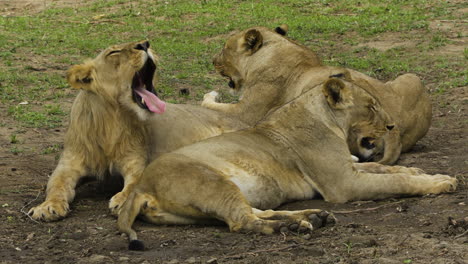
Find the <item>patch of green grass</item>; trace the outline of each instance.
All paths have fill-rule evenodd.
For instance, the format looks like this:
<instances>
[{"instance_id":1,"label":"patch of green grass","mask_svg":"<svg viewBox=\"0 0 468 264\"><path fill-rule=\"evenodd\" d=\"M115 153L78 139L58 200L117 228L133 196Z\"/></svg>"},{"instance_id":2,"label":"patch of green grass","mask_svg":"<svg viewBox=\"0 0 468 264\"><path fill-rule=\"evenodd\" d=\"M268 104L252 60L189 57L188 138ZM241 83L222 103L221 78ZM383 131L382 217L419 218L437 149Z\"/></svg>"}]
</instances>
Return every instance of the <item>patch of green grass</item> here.
<instances>
[{"instance_id":1,"label":"patch of green grass","mask_svg":"<svg viewBox=\"0 0 468 264\"><path fill-rule=\"evenodd\" d=\"M216 79L211 77L214 70L210 60L220 49L228 34L232 31L259 25L273 28L283 23L289 24L290 30L288 35L323 55L327 64L346 66L369 74L375 77L387 79L407 71L429 73L433 59L423 53L448 44L450 40L441 32L434 32L428 28L429 21L436 19L453 19L453 10L457 8L456 3L433 0L416 0L412 1L390 0L379 1L361 0L312 1L308 0L250 0L246 1L204 0L199 1L185 0L161 1L149 0L109 0L82 3L73 8L52 4L44 11L24 16L0 17L0 26L2 33L0 40L0 102L7 106L11 115L25 127L59 127L65 111L58 106L69 93L63 92L69 88L64 78L65 69L86 59L94 57L103 49L113 44L144 39L150 40L152 47L161 57L159 68L160 82L157 86L161 96L169 102L197 101L216 86L226 84L222 77ZM418 39L418 52L394 49L383 51L367 48L355 48L357 44L393 33L408 35L410 40ZM463 78L456 77L454 81L444 79L442 75L436 76L445 82L450 82L446 89L463 83ZM180 96L177 89L185 86L193 88L190 96ZM223 100L237 100L223 94ZM21 102L28 102L29 106L17 106ZM464 57L468 59L468 52L465 48ZM454 63L448 62L447 67L452 67Z\"/></svg>"},{"instance_id":2,"label":"patch of green grass","mask_svg":"<svg viewBox=\"0 0 468 264\"><path fill-rule=\"evenodd\" d=\"M48 146L42 151L42 154L50 154L59 152L62 148L60 144L56 144Z\"/></svg>"},{"instance_id":3,"label":"patch of green grass","mask_svg":"<svg viewBox=\"0 0 468 264\"><path fill-rule=\"evenodd\" d=\"M61 125L63 112L58 108L54 106L45 105L43 111L32 110L31 106L25 105L17 105L9 107L8 112L14 119L21 122L24 126L29 127L44 127L53 128Z\"/></svg>"},{"instance_id":4,"label":"patch of green grass","mask_svg":"<svg viewBox=\"0 0 468 264\"><path fill-rule=\"evenodd\" d=\"M18 139L16 134L12 134L10 137L10 143L13 144L19 143L19 139Z\"/></svg>"},{"instance_id":5,"label":"patch of green grass","mask_svg":"<svg viewBox=\"0 0 468 264\"><path fill-rule=\"evenodd\" d=\"M15 155L16 155L23 152L24 150L18 147L18 146L14 146L10 148L10 152Z\"/></svg>"}]
</instances>

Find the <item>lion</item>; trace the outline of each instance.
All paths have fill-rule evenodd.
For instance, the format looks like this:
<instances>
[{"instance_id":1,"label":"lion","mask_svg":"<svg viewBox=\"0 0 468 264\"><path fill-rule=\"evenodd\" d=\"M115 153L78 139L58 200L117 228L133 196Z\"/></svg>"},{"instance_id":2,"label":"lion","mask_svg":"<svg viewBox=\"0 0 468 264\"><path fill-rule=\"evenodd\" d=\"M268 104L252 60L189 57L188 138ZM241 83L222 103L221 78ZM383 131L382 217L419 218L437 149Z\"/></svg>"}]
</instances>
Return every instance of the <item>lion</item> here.
<instances>
[{"instance_id":1,"label":"lion","mask_svg":"<svg viewBox=\"0 0 468 264\"><path fill-rule=\"evenodd\" d=\"M234 34L228 38L221 52L214 57L213 63L217 72L228 79L228 84L236 94L240 94L239 102L234 104L228 103L217 103L218 92L212 92L205 95L202 106L224 113L229 116L234 116L249 125L253 125L260 120L270 111L274 110L302 93L302 87L307 86L307 80L295 78L294 73L299 76L304 70L323 65L321 61L316 54L306 47L286 37L288 29L287 25L283 25L273 30L263 27L253 27Z\"/></svg>"},{"instance_id":2,"label":"lion","mask_svg":"<svg viewBox=\"0 0 468 264\"><path fill-rule=\"evenodd\" d=\"M378 98L383 107L392 117L395 122L395 128L379 140L363 136L358 129L352 129L348 139L348 143L352 154L358 157L360 161L369 161L375 156L380 154L382 156L378 163L390 165L395 163L398 159L401 153L408 152L416 143L420 139L427 133L431 124L432 114L432 108L430 99L420 79L415 74L405 74L398 77L395 80L384 83L356 71L350 70L350 76L362 85L369 87L371 93Z\"/></svg>"},{"instance_id":3,"label":"lion","mask_svg":"<svg viewBox=\"0 0 468 264\"><path fill-rule=\"evenodd\" d=\"M226 222L232 232L254 232L269 234L287 229L313 230L326 222L326 212L314 209L295 211L272 211L285 202L310 199L319 193L327 202L342 203L354 200L380 199L405 195L420 195L453 191L457 184L456 179L446 175L428 175L417 169L396 166L392 167L375 163L353 163L347 143L347 130L359 123L373 128L373 137L379 138L394 127L391 117L383 108L377 99L368 92L368 87L362 87L347 76L346 69L342 69L343 73L319 83L311 82L311 87L294 99L272 112L252 128L237 131L210 138L162 155L148 166L119 213L118 220L119 230L127 234L130 240L129 249L142 250L144 246L131 226L139 214L147 221L156 224L192 224L205 223L215 220Z\"/></svg>"},{"instance_id":4,"label":"lion","mask_svg":"<svg viewBox=\"0 0 468 264\"><path fill-rule=\"evenodd\" d=\"M282 25L273 31L263 27L253 27L232 35L226 42L221 52L214 57L213 62L215 69L229 80L229 86L234 91L240 94L240 102L233 104L217 103L218 93L212 92L205 95L202 106L236 116L249 125L253 125L269 112L281 106L301 93L311 79L323 75L322 63L316 54L306 47L285 37L288 31L288 25ZM363 136L359 129L355 127L349 135L348 142L352 154L358 157L360 161L370 161L376 154L384 154L379 163L388 165L396 162L401 152L408 152L418 140L426 134L430 126L432 113L430 100L419 78L412 74L407 74L400 76L393 81L385 83L353 70L349 69L349 76L371 88L373 94L395 121L396 128L378 141L373 138ZM298 75L305 70L309 70L311 78L304 74ZM297 76L290 74L295 71Z\"/></svg>"},{"instance_id":5,"label":"lion","mask_svg":"<svg viewBox=\"0 0 468 264\"><path fill-rule=\"evenodd\" d=\"M48 221L53 221L65 217L69 210L69 204L74 198L76 185L84 176L94 176L99 179L109 176L123 175L124 181L124 189L112 197L109 206L114 214L118 211L148 163L159 155L205 138L248 127L247 125L236 119L228 117L223 114L200 106L167 104L157 98L154 86L157 56L149 47L149 41L142 41L112 46L106 49L95 58L82 64L71 67L67 73L67 79L70 86L80 90L72 106L69 127L65 136L64 150L58 163L47 184L46 199L42 204L31 209L29 213L33 219Z\"/></svg>"}]
</instances>

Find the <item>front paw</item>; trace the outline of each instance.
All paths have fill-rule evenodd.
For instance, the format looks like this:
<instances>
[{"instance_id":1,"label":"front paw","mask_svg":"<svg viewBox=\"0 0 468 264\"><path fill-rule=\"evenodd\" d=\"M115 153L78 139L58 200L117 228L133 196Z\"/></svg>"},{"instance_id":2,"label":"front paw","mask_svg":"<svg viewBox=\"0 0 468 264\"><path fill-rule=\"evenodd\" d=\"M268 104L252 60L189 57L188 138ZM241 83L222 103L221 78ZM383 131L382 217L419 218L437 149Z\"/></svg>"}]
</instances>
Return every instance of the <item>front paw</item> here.
<instances>
[{"instance_id":1,"label":"front paw","mask_svg":"<svg viewBox=\"0 0 468 264\"><path fill-rule=\"evenodd\" d=\"M127 200L128 196L127 194L123 192L119 192L112 197L109 203L109 209L110 209L112 214L116 216L117 216L121 208L126 200Z\"/></svg>"},{"instance_id":2,"label":"front paw","mask_svg":"<svg viewBox=\"0 0 468 264\"><path fill-rule=\"evenodd\" d=\"M202 102L202 106L205 106L216 102L219 97L219 93L215 91L211 91L211 92L205 94Z\"/></svg>"},{"instance_id":3,"label":"front paw","mask_svg":"<svg viewBox=\"0 0 468 264\"><path fill-rule=\"evenodd\" d=\"M47 221L54 221L63 218L68 214L69 210L69 203L64 200L47 200L38 206L31 208L28 213L32 218L36 220Z\"/></svg>"},{"instance_id":4,"label":"front paw","mask_svg":"<svg viewBox=\"0 0 468 264\"><path fill-rule=\"evenodd\" d=\"M436 174L437 175L433 175L433 185L429 193L433 193L435 194L455 191L457 187L457 179L448 175Z\"/></svg>"}]
</instances>

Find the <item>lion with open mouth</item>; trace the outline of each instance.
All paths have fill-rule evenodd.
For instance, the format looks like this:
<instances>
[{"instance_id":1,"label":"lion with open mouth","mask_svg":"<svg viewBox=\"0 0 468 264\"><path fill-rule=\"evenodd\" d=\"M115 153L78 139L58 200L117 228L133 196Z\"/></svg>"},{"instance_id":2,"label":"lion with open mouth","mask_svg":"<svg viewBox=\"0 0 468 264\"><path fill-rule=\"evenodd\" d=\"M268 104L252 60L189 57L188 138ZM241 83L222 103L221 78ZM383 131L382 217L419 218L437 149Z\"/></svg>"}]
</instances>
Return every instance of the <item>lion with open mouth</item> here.
<instances>
[{"instance_id":1,"label":"lion with open mouth","mask_svg":"<svg viewBox=\"0 0 468 264\"><path fill-rule=\"evenodd\" d=\"M107 176L114 177L120 175L124 177L124 188L111 199L109 206L115 215L125 200L132 187L138 180L145 166L159 155L206 138L247 127L247 125L242 122L201 106L169 104L158 98L154 87L158 57L151 49L148 40L112 46L100 53L97 57L82 64L71 67L67 74L67 79L71 87L80 89L71 109L70 124L65 137L64 150L58 163L48 182L46 200L41 204L31 209L28 213L36 220L53 221L65 217L69 210L69 203L73 200L78 182L85 176L93 176L99 180Z\"/></svg>"}]
</instances>

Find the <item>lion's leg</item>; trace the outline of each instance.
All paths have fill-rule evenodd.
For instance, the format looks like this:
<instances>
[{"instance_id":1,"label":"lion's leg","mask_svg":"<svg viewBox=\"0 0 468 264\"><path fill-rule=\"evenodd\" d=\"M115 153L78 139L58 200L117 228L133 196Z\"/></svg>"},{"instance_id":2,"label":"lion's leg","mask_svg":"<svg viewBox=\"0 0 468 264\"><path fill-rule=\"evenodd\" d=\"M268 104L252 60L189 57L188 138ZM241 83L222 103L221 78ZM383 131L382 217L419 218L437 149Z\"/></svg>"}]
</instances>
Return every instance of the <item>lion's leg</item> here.
<instances>
[{"instance_id":1,"label":"lion's leg","mask_svg":"<svg viewBox=\"0 0 468 264\"><path fill-rule=\"evenodd\" d=\"M211 91L203 96L203 100L201 104L204 107L218 111L223 112L232 112L235 107L235 104L230 104L220 103L216 102L219 97L219 93L215 91Z\"/></svg>"},{"instance_id":2,"label":"lion's leg","mask_svg":"<svg viewBox=\"0 0 468 264\"><path fill-rule=\"evenodd\" d=\"M204 98L201 104L203 107L217 111L229 114L234 114L238 112L239 106L236 104L226 103L222 103L216 102L217 98L219 97L219 93L215 91L210 92L204 95Z\"/></svg>"},{"instance_id":3,"label":"lion's leg","mask_svg":"<svg viewBox=\"0 0 468 264\"><path fill-rule=\"evenodd\" d=\"M386 174L403 173L411 175L418 175L426 173L421 169L412 167L397 166L393 166L383 165L379 163L373 162L366 162L364 163L357 163L353 164L356 169L365 172L371 173Z\"/></svg>"},{"instance_id":4,"label":"lion's leg","mask_svg":"<svg viewBox=\"0 0 468 264\"><path fill-rule=\"evenodd\" d=\"M437 194L456 190L457 182L456 178L445 175L436 174L436 175L421 174L415 175L410 175L406 173L383 174L367 173L359 170L354 176L345 178L334 187L340 192L332 194L334 197L329 194L324 193L324 197L331 202L346 202L352 200L365 200L380 199L401 196L414 195Z\"/></svg>"},{"instance_id":5,"label":"lion's leg","mask_svg":"<svg viewBox=\"0 0 468 264\"><path fill-rule=\"evenodd\" d=\"M382 159L378 161L378 163L386 165L391 165L395 163L396 163L400 156L402 148L402 145L400 141L400 134L399 130L395 128L395 129L391 131L384 136L383 138L385 143L384 148L384 153Z\"/></svg>"},{"instance_id":6,"label":"lion's leg","mask_svg":"<svg viewBox=\"0 0 468 264\"><path fill-rule=\"evenodd\" d=\"M33 219L48 221L53 221L65 217L69 210L69 204L73 199L75 195L75 188L80 178L86 176L86 171L80 158L76 158L71 155L64 153L57 166L50 178L47 185L46 200L40 205L30 209L28 213Z\"/></svg>"},{"instance_id":7,"label":"lion's leg","mask_svg":"<svg viewBox=\"0 0 468 264\"><path fill-rule=\"evenodd\" d=\"M141 157L137 155L129 155L127 158L118 163L121 164L120 169L122 175L124 179L124 187L121 192L114 195L111 199L109 203L109 207L112 214L117 215L124 202L125 202L128 196L133 190L140 179L143 171L146 165L145 163L146 159L145 157Z\"/></svg>"}]
</instances>

